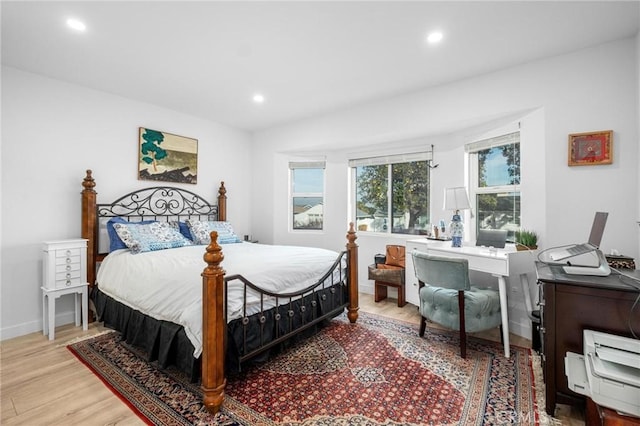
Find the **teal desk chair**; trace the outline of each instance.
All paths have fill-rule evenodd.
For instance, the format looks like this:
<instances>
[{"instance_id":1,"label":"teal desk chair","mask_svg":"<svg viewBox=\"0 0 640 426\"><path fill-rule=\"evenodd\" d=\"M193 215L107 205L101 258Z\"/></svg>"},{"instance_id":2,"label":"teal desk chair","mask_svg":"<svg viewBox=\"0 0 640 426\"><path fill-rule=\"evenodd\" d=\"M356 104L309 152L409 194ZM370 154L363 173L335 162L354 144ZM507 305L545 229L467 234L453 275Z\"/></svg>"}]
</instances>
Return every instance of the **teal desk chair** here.
<instances>
[{"instance_id":1,"label":"teal desk chair","mask_svg":"<svg viewBox=\"0 0 640 426\"><path fill-rule=\"evenodd\" d=\"M501 326L501 317L499 292L496 290L473 287L470 283L467 259L434 256L418 251L412 253L416 277L419 283L419 290L421 321L419 335L423 338L427 319L448 329L459 330L460 334L460 353L462 358L466 358L466 334L485 330Z\"/></svg>"}]
</instances>

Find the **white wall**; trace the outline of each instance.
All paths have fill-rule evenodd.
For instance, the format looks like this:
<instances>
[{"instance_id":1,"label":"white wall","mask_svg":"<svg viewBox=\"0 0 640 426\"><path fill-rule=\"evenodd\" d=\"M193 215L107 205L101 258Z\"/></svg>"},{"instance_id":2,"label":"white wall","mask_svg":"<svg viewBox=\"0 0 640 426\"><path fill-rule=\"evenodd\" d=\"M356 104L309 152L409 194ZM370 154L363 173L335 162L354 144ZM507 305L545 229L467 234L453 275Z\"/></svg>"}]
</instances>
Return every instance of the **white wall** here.
<instances>
[{"instance_id":1,"label":"white wall","mask_svg":"<svg viewBox=\"0 0 640 426\"><path fill-rule=\"evenodd\" d=\"M638 141L638 50L635 37L438 87L263 131L255 135L253 155L253 200L261 209L253 213L253 222L263 221L263 225L253 233L266 242L322 246L335 249L342 246L348 208L348 193L345 183L347 159L365 152L403 151L415 146L415 140L422 140L422 146L435 145L436 162L441 164L432 174L432 218L449 217L441 210L443 186L464 183L463 145L490 129L507 123L515 118L522 118L523 227L536 229L541 235L541 247L548 247L586 240L595 211L601 210L611 212L601 247L607 252L614 249L639 259L639 231L635 221L639 218ZM331 200L330 216L343 219L326 221L324 235L293 234L288 232L287 219L282 210L287 201L286 158L289 152L306 151L328 155L327 188L339 191L339 199ZM611 166L567 167L568 134L572 133L614 129L614 161ZM367 279L366 266L385 245L403 239L397 236L381 237L363 234L359 235L360 255L359 279L361 290L370 290L371 286Z\"/></svg>"},{"instance_id":2,"label":"white wall","mask_svg":"<svg viewBox=\"0 0 640 426\"><path fill-rule=\"evenodd\" d=\"M434 145L439 168L433 172L433 218L449 217L441 208L443 186L463 183L462 145L491 129L518 119L523 123L523 223L541 232L543 248L585 239L595 210L611 212L602 245L605 252L613 248L640 260L640 228L635 224L640 217L639 135L640 51L637 37L398 97L260 132L253 136L209 121L8 68L2 67L1 231L0 331L3 339L41 330L40 278L41 241L79 236L81 182L86 168L93 168L100 202L150 184L137 180L137 130L143 126L199 139L199 185L186 187L205 196L214 196L219 181L225 179L229 193L229 215L239 234L249 233L262 242L310 245L335 249L344 246L348 211L347 160L355 155L396 152ZM327 209L323 234L289 234L287 215L287 157L305 151L327 157ZM573 168L566 166L568 133L614 129L614 165ZM383 237L361 234L357 242L360 246L360 289L371 291L365 268L387 243L404 241L404 237ZM58 301L59 323L72 321L70 300Z\"/></svg>"},{"instance_id":3,"label":"white wall","mask_svg":"<svg viewBox=\"0 0 640 426\"><path fill-rule=\"evenodd\" d=\"M130 191L154 184L137 180L138 144L138 127L147 127L198 139L198 185L175 184L214 201L220 181L224 179L227 189L229 217L239 235L251 233L249 213L251 202L249 190L251 172L246 160L250 154L251 139L249 134L198 118L9 68L2 67L2 214L1 305L0 328L3 339L41 330L41 241L80 237L80 199L81 183L87 169L93 169L99 202L108 202ZM65 297L57 301L58 324L72 322L72 297Z\"/></svg>"},{"instance_id":4,"label":"white wall","mask_svg":"<svg viewBox=\"0 0 640 426\"><path fill-rule=\"evenodd\" d=\"M636 103L637 107L637 111L640 111L640 31L636 36L636 60L637 94ZM640 229L640 196L638 202L638 208L637 224ZM638 136L637 143L640 147L640 120L638 120ZM640 188L640 168L637 172L638 188ZM638 151L638 159L637 163L640 164L640 148ZM639 253L640 251L640 237L638 239Z\"/></svg>"}]
</instances>

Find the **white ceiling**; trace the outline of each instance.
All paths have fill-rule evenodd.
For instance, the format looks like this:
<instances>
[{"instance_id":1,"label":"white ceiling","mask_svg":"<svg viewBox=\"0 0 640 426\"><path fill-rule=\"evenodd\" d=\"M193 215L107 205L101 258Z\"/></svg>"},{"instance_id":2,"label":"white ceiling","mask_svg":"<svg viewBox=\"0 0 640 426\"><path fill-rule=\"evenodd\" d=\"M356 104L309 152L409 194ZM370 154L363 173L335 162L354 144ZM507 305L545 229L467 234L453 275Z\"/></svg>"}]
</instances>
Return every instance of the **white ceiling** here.
<instances>
[{"instance_id":1,"label":"white ceiling","mask_svg":"<svg viewBox=\"0 0 640 426\"><path fill-rule=\"evenodd\" d=\"M473 2L399 1L280 2L150 1L21 2L4 0L1 4L2 32L2 64L160 106L246 130L257 130L437 85L622 38L634 36L640 27L639 1L589 1ZM84 20L88 31L79 35L64 25L68 16ZM438 46L430 46L424 40L428 31L441 30L445 37ZM254 92L263 92L267 102L259 106L251 102Z\"/></svg>"}]
</instances>

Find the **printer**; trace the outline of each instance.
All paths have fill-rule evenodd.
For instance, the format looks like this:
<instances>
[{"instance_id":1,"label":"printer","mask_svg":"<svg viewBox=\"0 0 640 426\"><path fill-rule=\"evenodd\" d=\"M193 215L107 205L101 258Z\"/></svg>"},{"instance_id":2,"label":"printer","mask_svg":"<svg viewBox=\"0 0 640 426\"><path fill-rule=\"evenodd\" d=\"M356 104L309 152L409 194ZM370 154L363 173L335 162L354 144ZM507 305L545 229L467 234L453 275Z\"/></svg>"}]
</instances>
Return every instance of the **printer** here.
<instances>
[{"instance_id":1,"label":"printer","mask_svg":"<svg viewBox=\"0 0 640 426\"><path fill-rule=\"evenodd\" d=\"M570 389L575 392L589 397L596 403L604 407L610 408L625 414L640 417L640 340L589 330L583 330L583 354L578 354L567 352L565 358L565 371Z\"/></svg>"}]
</instances>

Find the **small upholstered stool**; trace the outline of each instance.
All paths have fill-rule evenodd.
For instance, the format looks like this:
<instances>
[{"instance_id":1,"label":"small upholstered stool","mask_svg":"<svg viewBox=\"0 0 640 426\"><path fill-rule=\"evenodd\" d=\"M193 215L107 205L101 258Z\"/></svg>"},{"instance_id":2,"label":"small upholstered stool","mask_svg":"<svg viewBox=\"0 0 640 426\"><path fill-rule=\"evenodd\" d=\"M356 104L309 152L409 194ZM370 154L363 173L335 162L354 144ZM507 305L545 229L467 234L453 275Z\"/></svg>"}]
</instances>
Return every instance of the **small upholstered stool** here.
<instances>
[{"instance_id":1,"label":"small upholstered stool","mask_svg":"<svg viewBox=\"0 0 640 426\"><path fill-rule=\"evenodd\" d=\"M386 248L386 254L384 263L376 263L368 267L368 278L374 281L374 298L375 302L379 302L387 297L387 287L392 287L397 289L398 295L398 306L402 307L406 305L405 286L405 247L397 245L388 245Z\"/></svg>"}]
</instances>

